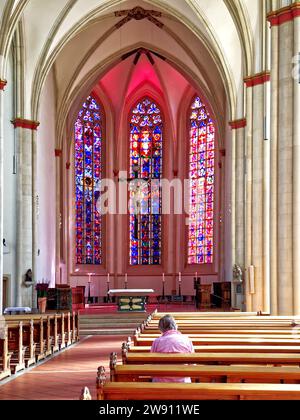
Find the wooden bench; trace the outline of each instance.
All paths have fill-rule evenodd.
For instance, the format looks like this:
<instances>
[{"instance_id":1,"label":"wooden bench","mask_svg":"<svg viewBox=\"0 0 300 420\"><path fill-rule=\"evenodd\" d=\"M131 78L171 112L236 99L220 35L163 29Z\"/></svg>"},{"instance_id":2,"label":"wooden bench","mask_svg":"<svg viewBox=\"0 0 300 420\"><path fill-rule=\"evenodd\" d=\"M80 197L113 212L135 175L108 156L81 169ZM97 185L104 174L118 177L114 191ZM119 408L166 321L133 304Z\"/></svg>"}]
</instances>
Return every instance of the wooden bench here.
<instances>
[{"instance_id":1,"label":"wooden bench","mask_svg":"<svg viewBox=\"0 0 300 420\"><path fill-rule=\"evenodd\" d=\"M182 364L225 365L259 365L282 366L300 366L300 354L288 353L210 353L178 354L146 353L138 353L128 352L123 361L124 364L177 364L182 363Z\"/></svg>"},{"instance_id":2,"label":"wooden bench","mask_svg":"<svg viewBox=\"0 0 300 420\"><path fill-rule=\"evenodd\" d=\"M190 377L193 382L210 383L277 383L300 384L300 369L297 367L264 367L212 366L207 366L163 365L120 365L116 364L111 366L110 379L113 382L150 382L154 378L179 378Z\"/></svg>"},{"instance_id":3,"label":"wooden bench","mask_svg":"<svg viewBox=\"0 0 300 420\"><path fill-rule=\"evenodd\" d=\"M245 345L209 345L205 346L194 346L195 353L207 353L205 352L214 353L275 353L285 353L300 354L300 346L259 346L255 345L251 346ZM133 353L146 353L151 351L151 347L147 346L128 346L126 343L123 347L124 350Z\"/></svg>"},{"instance_id":4,"label":"wooden bench","mask_svg":"<svg viewBox=\"0 0 300 420\"><path fill-rule=\"evenodd\" d=\"M263 384L229 383L193 383L189 384L185 383L153 383L131 382L112 382L106 383L105 369L101 368L98 370L97 387L97 397L98 401L109 400L157 400L161 401L168 400L236 400L300 400L300 385L286 384ZM88 391L87 395L91 395Z\"/></svg>"},{"instance_id":5,"label":"wooden bench","mask_svg":"<svg viewBox=\"0 0 300 420\"><path fill-rule=\"evenodd\" d=\"M247 335L243 338L233 338L226 336L222 338L204 338L190 337L186 336L191 340L195 346L214 345L242 345L255 346L260 345L265 346L269 345L274 346L300 346L300 339L283 339L261 338L249 338ZM134 337L133 343L130 338L129 342L128 340L129 345L140 346L151 346L156 338L145 338L143 336L139 337Z\"/></svg>"},{"instance_id":6,"label":"wooden bench","mask_svg":"<svg viewBox=\"0 0 300 420\"><path fill-rule=\"evenodd\" d=\"M11 356L8 349L8 326L6 325L1 326L0 347L0 380L2 380L6 378L11 376L10 360Z\"/></svg>"},{"instance_id":7,"label":"wooden bench","mask_svg":"<svg viewBox=\"0 0 300 420\"><path fill-rule=\"evenodd\" d=\"M23 323L22 321L16 324L8 324L8 350L11 354L10 365L13 374L15 374L25 369L26 365L25 364L25 353L27 348L23 344Z\"/></svg>"}]
</instances>

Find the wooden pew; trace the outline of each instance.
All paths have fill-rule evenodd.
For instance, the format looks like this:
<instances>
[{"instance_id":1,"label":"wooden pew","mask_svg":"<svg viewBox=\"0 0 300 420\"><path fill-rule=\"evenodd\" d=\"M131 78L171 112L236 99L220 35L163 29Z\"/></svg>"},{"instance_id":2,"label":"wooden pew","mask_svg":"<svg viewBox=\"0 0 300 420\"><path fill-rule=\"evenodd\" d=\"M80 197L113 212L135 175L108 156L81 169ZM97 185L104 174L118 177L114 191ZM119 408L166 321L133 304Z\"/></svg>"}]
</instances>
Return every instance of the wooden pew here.
<instances>
[{"instance_id":1,"label":"wooden pew","mask_svg":"<svg viewBox=\"0 0 300 420\"><path fill-rule=\"evenodd\" d=\"M66 342L65 323L65 315L66 314L62 313L58 316L58 328L59 340L59 344L60 350L65 349L66 347Z\"/></svg>"},{"instance_id":2,"label":"wooden pew","mask_svg":"<svg viewBox=\"0 0 300 420\"><path fill-rule=\"evenodd\" d=\"M154 378L179 378L190 377L193 382L210 383L275 383L300 384L300 369L291 367L259 367L218 366L207 366L163 365L116 365L111 367L111 382L150 382Z\"/></svg>"},{"instance_id":3,"label":"wooden pew","mask_svg":"<svg viewBox=\"0 0 300 420\"><path fill-rule=\"evenodd\" d=\"M0 347L0 380L2 380L6 378L11 376L11 372L10 363L11 353L9 353L8 346L8 327L7 325L1 326Z\"/></svg>"},{"instance_id":4,"label":"wooden pew","mask_svg":"<svg viewBox=\"0 0 300 420\"><path fill-rule=\"evenodd\" d=\"M227 335L231 335L235 334L242 335L247 335L251 334L268 336L269 335L283 335L292 337L296 331L291 329L279 329L281 330L273 329L265 329L265 327L261 328L260 327L249 329L242 329L239 327L230 327L232 328L224 327L224 329L221 327L218 328L214 327L204 327L206 328L198 327L187 327L183 328L179 328L180 332L186 335L202 334L209 335L214 334L222 335L220 334ZM140 332L150 334L161 334L159 330L154 328L146 328ZM300 332L296 332L297 336Z\"/></svg>"},{"instance_id":5,"label":"wooden pew","mask_svg":"<svg viewBox=\"0 0 300 420\"><path fill-rule=\"evenodd\" d=\"M128 352L123 361L124 364L176 364L183 363L181 364L223 365L259 365L282 366L300 366L300 354L288 353L210 353L178 354L146 353L138 353Z\"/></svg>"},{"instance_id":6,"label":"wooden pew","mask_svg":"<svg viewBox=\"0 0 300 420\"><path fill-rule=\"evenodd\" d=\"M238 353L242 354L243 353L252 354L250 353L263 354L287 354L300 355L300 346L241 346L237 345L225 346L221 345L213 346L208 345L206 346L194 346L195 353L214 353L212 354L221 353L228 353L233 354ZM136 347L134 346L129 346L125 342L122 347L122 359L126 361L127 354L150 353L151 348L146 346L145 347L141 346Z\"/></svg>"},{"instance_id":7,"label":"wooden pew","mask_svg":"<svg viewBox=\"0 0 300 420\"><path fill-rule=\"evenodd\" d=\"M34 342L34 328L35 328L33 319L28 322L24 322L23 325L23 342L26 348L25 355L25 364L27 368L32 366L36 364L36 345Z\"/></svg>"},{"instance_id":8,"label":"wooden pew","mask_svg":"<svg viewBox=\"0 0 300 420\"><path fill-rule=\"evenodd\" d=\"M101 367L98 371L97 384L97 399L101 401L106 400L155 400L159 401L170 400L242 400L300 400L300 385L282 384L257 384L235 383L194 383L190 384L174 383L149 383L127 382L112 382L106 383L105 369Z\"/></svg>"},{"instance_id":9,"label":"wooden pew","mask_svg":"<svg viewBox=\"0 0 300 420\"><path fill-rule=\"evenodd\" d=\"M246 336L242 338L233 338L226 336L222 338L199 338L187 337L192 341L194 346L225 345L240 345L255 346L259 345L266 346L300 346L300 339L284 339L262 338L253 338ZM137 347L140 346L151 346L156 338L145 338L143 336L139 337L134 337L134 341L129 340L129 345L132 346L133 345Z\"/></svg>"},{"instance_id":10,"label":"wooden pew","mask_svg":"<svg viewBox=\"0 0 300 420\"><path fill-rule=\"evenodd\" d=\"M40 317L39 321L36 325L36 327L34 330L34 341L36 344L36 361L38 362L44 360L46 357L46 341L44 338L44 317Z\"/></svg>"},{"instance_id":11,"label":"wooden pew","mask_svg":"<svg viewBox=\"0 0 300 420\"><path fill-rule=\"evenodd\" d=\"M300 400L300 385L274 384L231 384L227 383L223 384L209 384L151 383L108 383L98 389L97 398L99 401L108 400L152 400L167 401L172 400L176 401L217 400Z\"/></svg>"},{"instance_id":12,"label":"wooden pew","mask_svg":"<svg viewBox=\"0 0 300 420\"><path fill-rule=\"evenodd\" d=\"M66 340L66 346L69 347L72 343L72 339L71 322L71 315L69 311L68 313L65 317L65 322Z\"/></svg>"},{"instance_id":13,"label":"wooden pew","mask_svg":"<svg viewBox=\"0 0 300 420\"><path fill-rule=\"evenodd\" d=\"M25 369L26 365L25 364L25 356L26 348L23 344L23 321L18 322L20 323L14 324L8 324L8 349L10 353L12 353L10 361L10 366L13 373L15 374Z\"/></svg>"}]
</instances>

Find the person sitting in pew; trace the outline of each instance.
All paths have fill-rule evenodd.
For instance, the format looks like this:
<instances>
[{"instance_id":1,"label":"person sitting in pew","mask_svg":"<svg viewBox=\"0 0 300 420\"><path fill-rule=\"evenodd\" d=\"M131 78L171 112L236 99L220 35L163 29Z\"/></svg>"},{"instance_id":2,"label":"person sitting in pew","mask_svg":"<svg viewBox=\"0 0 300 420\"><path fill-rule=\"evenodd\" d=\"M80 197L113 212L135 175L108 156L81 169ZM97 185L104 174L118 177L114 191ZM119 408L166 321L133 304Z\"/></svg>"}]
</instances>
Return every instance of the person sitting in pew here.
<instances>
[{"instance_id":1,"label":"person sitting in pew","mask_svg":"<svg viewBox=\"0 0 300 420\"><path fill-rule=\"evenodd\" d=\"M162 336L156 339L153 343L151 350L152 353L193 353L195 352L193 344L188 338L180 333L175 320L171 315L167 315L160 319L159 324L159 328L162 333ZM172 382L191 383L191 378L153 378L152 382Z\"/></svg>"}]
</instances>

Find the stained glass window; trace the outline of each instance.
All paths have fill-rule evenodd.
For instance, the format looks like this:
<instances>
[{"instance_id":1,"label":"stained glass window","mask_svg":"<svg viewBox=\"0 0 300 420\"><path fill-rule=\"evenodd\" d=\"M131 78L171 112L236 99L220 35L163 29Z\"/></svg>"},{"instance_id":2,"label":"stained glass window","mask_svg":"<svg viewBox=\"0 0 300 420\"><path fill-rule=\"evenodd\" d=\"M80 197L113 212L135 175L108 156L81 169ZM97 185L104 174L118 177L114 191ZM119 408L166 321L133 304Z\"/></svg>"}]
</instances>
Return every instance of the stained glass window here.
<instances>
[{"instance_id":1,"label":"stained glass window","mask_svg":"<svg viewBox=\"0 0 300 420\"><path fill-rule=\"evenodd\" d=\"M190 143L189 166L190 192L190 218L189 231L188 254L188 264L213 264L214 242L214 205L215 171L215 126L205 106L198 96L192 104L190 118Z\"/></svg>"},{"instance_id":2,"label":"stained glass window","mask_svg":"<svg viewBox=\"0 0 300 420\"><path fill-rule=\"evenodd\" d=\"M76 199L76 264L81 265L102 265L102 219L101 215L97 209L97 203L100 193L99 183L101 182L102 170L103 120L103 114L100 106L94 98L90 96L83 105L79 113L75 126L75 177Z\"/></svg>"},{"instance_id":3,"label":"stained glass window","mask_svg":"<svg viewBox=\"0 0 300 420\"><path fill-rule=\"evenodd\" d=\"M160 108L151 100L145 97L132 111L130 117L130 178L135 181L131 181L130 194L130 265L135 266L142 265L144 266L161 264L161 252L162 202L160 185L160 181L162 177L163 153L163 123Z\"/></svg>"}]
</instances>

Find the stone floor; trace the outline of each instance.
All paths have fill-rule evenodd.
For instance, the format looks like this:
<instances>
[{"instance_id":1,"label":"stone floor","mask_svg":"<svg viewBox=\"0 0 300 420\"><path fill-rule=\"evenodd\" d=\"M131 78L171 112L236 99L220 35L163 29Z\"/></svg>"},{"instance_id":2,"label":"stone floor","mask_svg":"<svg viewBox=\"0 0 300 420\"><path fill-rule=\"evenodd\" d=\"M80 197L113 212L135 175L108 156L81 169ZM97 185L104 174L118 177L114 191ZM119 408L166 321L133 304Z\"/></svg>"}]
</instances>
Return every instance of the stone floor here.
<instances>
[{"instance_id":1,"label":"stone floor","mask_svg":"<svg viewBox=\"0 0 300 420\"><path fill-rule=\"evenodd\" d=\"M123 342L127 340L127 337L106 336L104 337L92 337L82 340L79 344L41 365L0 386L0 400L78 400L80 396L81 390L86 386L89 388L94 400L96 397L96 390L95 385L98 366L104 366L107 370L107 375L109 378L109 356L111 352L116 351L121 359L121 346Z\"/></svg>"}]
</instances>

